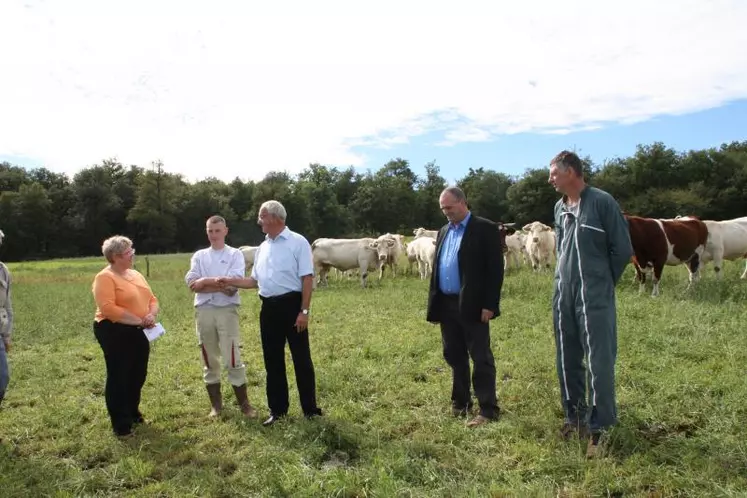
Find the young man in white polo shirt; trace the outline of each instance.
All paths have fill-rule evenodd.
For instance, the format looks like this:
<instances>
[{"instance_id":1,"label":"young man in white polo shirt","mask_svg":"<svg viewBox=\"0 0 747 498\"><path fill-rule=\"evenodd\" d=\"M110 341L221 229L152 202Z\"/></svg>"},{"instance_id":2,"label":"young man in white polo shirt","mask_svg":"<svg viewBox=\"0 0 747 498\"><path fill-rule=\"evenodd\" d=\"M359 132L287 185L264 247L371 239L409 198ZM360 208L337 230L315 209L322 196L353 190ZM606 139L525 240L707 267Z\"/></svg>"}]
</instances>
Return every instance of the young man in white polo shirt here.
<instances>
[{"instance_id":1,"label":"young man in white polo shirt","mask_svg":"<svg viewBox=\"0 0 747 498\"><path fill-rule=\"evenodd\" d=\"M287 340L291 352L302 411L307 418L323 415L316 402L315 373L310 351L308 323L314 273L311 246L303 236L286 228L286 210L280 202L272 200L264 203L260 208L258 221L267 237L257 249L251 277L219 278L219 284L244 288L257 288L262 302L260 317L260 329L267 380L267 398L271 416L262 424L268 427L287 414L289 401L285 362L285 344Z\"/></svg>"},{"instance_id":2,"label":"young man in white polo shirt","mask_svg":"<svg viewBox=\"0 0 747 498\"><path fill-rule=\"evenodd\" d=\"M185 277L186 283L195 294L194 299L196 326L204 366L203 377L209 396L212 408L209 417L217 417L222 409L221 384L221 356L240 407L244 415L251 418L257 417L257 412L248 401L245 367L241 360L239 347L240 343L239 313L240 299L236 288L219 286L217 277L243 277L245 273L245 260L240 250L224 243L228 230L225 219L217 215L209 218L206 223L206 232L211 245L207 248L199 250L191 257L191 266Z\"/></svg>"}]
</instances>

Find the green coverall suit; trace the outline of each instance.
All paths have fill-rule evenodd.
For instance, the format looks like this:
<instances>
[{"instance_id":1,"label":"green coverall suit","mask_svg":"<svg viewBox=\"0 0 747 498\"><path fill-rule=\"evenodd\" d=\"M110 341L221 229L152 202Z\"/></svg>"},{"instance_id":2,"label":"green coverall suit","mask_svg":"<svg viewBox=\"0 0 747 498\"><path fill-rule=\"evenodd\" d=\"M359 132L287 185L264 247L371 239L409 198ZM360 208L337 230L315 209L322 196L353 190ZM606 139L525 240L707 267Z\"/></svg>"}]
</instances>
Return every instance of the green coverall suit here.
<instances>
[{"instance_id":1,"label":"green coverall suit","mask_svg":"<svg viewBox=\"0 0 747 498\"><path fill-rule=\"evenodd\" d=\"M555 336L557 368L566 423L584 425L588 422L591 432L598 432L615 424L617 420L614 373L617 345L615 287L633 254L627 222L618 204L610 194L587 185L581 192L579 204L572 209L567 206L565 196L556 203L554 211L557 259L553 297L553 321ZM589 398L586 402L586 378L588 378ZM583 362L585 355L587 359L587 372Z\"/></svg>"}]
</instances>

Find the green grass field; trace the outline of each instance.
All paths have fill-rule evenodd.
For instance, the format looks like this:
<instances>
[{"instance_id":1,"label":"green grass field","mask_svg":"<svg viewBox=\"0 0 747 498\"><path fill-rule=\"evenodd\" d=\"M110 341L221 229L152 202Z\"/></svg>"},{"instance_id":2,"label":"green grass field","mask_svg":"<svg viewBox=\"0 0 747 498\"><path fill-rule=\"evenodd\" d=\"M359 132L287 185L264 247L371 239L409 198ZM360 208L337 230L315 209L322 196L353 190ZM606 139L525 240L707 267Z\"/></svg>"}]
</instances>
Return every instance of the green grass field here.
<instances>
[{"instance_id":1,"label":"green grass field","mask_svg":"<svg viewBox=\"0 0 747 498\"><path fill-rule=\"evenodd\" d=\"M715 281L710 265L695 290L685 291L687 269L666 267L659 299L639 294L629 265L618 288L619 353L617 370L620 423L612 433L606 458L587 462L583 443L561 441L556 432L562 424L551 321L551 273L537 274L525 269L506 274L501 316L490 326L498 371L498 399L504 411L500 421L471 431L449 413L450 372L442 357L439 329L424 320L427 283L415 277L371 279L369 289L361 289L356 279L334 281L314 293L310 328L320 404L326 416L309 422L301 416L289 357L290 418L268 429L259 424L267 412L258 324L259 301L255 291L243 291L243 356L248 368L250 399L260 412L260 421L243 421L224 376L225 415L221 421L208 421L209 402L203 385L189 291L183 282L190 255L151 256L151 284L162 304L161 320L168 332L152 346L148 379L143 392L142 409L151 424L138 429L136 438L121 442L111 435L103 394L106 367L91 328L94 306L90 288L93 276L104 264L101 258L12 264L16 324L11 361L11 382L0 417L0 496L138 496L142 497L351 496L743 496L747 488L747 332L747 282L738 280L744 263L727 264L723 283Z\"/></svg>"}]
</instances>

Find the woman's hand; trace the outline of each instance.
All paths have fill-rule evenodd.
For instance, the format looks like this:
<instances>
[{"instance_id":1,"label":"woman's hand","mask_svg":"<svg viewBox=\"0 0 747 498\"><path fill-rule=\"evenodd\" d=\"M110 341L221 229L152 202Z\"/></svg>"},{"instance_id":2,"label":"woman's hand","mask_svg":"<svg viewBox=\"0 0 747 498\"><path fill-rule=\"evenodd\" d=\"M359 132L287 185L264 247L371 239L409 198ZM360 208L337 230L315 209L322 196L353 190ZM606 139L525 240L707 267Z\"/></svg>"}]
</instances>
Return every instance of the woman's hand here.
<instances>
[{"instance_id":1,"label":"woman's hand","mask_svg":"<svg viewBox=\"0 0 747 498\"><path fill-rule=\"evenodd\" d=\"M145 328L149 328L154 326L155 324L155 317L154 315L149 313L150 314L145 315L142 320L142 326Z\"/></svg>"}]
</instances>

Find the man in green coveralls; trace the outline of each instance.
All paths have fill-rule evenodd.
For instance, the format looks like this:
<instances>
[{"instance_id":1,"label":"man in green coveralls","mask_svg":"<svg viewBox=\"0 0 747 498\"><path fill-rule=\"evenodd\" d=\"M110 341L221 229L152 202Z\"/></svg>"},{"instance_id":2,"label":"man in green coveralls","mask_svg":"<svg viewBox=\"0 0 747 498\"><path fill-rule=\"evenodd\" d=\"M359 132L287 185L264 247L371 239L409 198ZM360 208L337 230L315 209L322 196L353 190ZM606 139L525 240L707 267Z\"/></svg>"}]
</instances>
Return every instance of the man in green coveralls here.
<instances>
[{"instance_id":1,"label":"man in green coveralls","mask_svg":"<svg viewBox=\"0 0 747 498\"><path fill-rule=\"evenodd\" d=\"M587 448L587 458L593 458L598 454L602 433L617 422L614 377L617 343L615 287L633 254L627 222L616 200L609 193L585 184L581 160L574 152L562 151L551 161L549 181L563 196L555 205L554 213L557 259L553 297L553 323L555 336L557 369L565 418L561 434L567 440L576 429L581 437L586 437L591 432ZM588 383L588 403L585 398Z\"/></svg>"}]
</instances>

